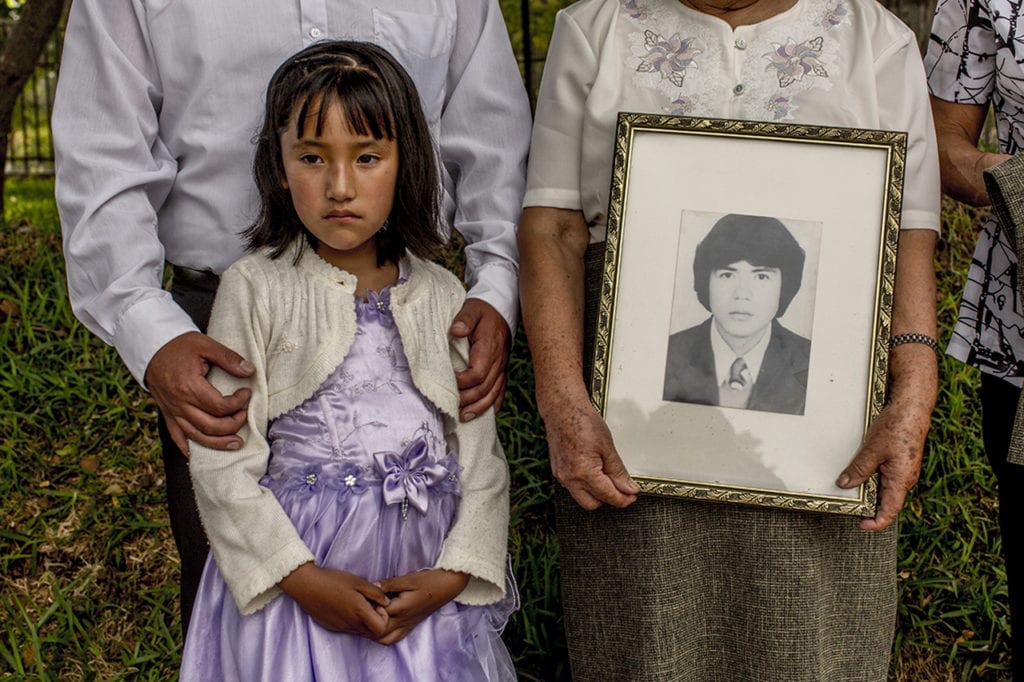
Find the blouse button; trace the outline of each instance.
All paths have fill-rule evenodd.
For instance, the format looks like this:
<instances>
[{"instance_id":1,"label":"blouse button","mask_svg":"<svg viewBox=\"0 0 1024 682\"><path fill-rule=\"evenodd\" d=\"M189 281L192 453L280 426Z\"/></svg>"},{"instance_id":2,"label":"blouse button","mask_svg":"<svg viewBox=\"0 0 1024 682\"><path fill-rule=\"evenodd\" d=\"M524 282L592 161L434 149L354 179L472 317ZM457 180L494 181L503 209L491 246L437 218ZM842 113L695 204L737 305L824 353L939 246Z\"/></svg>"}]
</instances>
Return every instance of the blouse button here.
<instances>
[{"instance_id":1,"label":"blouse button","mask_svg":"<svg viewBox=\"0 0 1024 682\"><path fill-rule=\"evenodd\" d=\"M314 27L309 32L310 37L314 39L320 38L323 32L318 28Z\"/></svg>"},{"instance_id":2,"label":"blouse button","mask_svg":"<svg viewBox=\"0 0 1024 682\"><path fill-rule=\"evenodd\" d=\"M737 38L734 44L737 50L745 50L747 46L747 42L741 38Z\"/></svg>"},{"instance_id":3,"label":"blouse button","mask_svg":"<svg viewBox=\"0 0 1024 682\"><path fill-rule=\"evenodd\" d=\"M733 89L733 93L736 95L740 95L744 92L745 88L742 84L736 84Z\"/></svg>"}]
</instances>

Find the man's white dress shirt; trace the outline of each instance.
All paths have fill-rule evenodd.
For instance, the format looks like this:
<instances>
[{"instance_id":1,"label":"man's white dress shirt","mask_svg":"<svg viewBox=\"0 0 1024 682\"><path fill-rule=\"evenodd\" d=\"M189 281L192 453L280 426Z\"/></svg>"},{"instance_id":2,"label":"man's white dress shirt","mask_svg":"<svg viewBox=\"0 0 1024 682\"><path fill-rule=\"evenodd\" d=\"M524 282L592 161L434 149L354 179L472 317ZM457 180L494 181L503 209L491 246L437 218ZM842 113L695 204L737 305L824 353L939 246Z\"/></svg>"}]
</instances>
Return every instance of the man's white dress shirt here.
<instances>
[{"instance_id":1,"label":"man's white dress shirt","mask_svg":"<svg viewBox=\"0 0 1024 682\"><path fill-rule=\"evenodd\" d=\"M197 328L160 285L165 263L220 273L244 252L238 233L255 218L256 198L251 175L252 139L261 121L266 82L286 57L319 40L344 38L373 42L390 50L416 81L431 129L439 143L448 223L465 237L469 294L492 304L513 326L517 311L517 254L515 237L530 130L529 105L497 2L493 0L75 0L69 18L53 119L57 166L56 192L63 230L71 303L81 322L117 349L140 383L151 358L168 340Z\"/></svg>"}]
</instances>

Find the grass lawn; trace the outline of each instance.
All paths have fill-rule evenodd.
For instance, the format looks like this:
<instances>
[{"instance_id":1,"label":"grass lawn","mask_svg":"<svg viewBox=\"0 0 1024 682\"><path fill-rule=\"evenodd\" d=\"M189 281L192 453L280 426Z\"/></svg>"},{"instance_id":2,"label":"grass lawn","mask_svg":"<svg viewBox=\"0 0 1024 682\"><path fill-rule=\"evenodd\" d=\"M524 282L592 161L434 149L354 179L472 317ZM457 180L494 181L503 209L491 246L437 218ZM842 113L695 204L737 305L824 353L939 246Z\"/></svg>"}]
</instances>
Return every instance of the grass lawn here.
<instances>
[{"instance_id":1,"label":"grass lawn","mask_svg":"<svg viewBox=\"0 0 1024 682\"><path fill-rule=\"evenodd\" d=\"M68 306L51 181L11 181L6 228L0 230L0 556L0 679L167 680L175 674L180 644L176 602L177 561L163 509L163 473L156 440L154 411L113 352L75 321ZM891 676L893 680L1007 680L1007 610L992 478L982 460L975 388L977 373L944 359L941 392L922 478L903 513L899 570L901 597ZM524 603L505 633L523 679L568 679L559 611L557 552L550 499L552 487L540 423L532 405L532 378L521 333L511 362L509 395L498 421L513 471L512 552ZM951 203L946 209L947 237L936 260L940 275L940 312L947 337L973 242L974 216Z\"/></svg>"}]
</instances>

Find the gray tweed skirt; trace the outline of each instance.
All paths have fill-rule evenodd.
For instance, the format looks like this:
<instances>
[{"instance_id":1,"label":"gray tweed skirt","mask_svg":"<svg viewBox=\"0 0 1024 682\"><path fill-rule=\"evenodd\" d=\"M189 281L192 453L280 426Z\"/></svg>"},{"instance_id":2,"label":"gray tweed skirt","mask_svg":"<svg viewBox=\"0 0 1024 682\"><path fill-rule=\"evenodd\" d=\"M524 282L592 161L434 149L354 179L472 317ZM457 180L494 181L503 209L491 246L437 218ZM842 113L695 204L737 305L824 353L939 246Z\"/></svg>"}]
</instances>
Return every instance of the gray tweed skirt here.
<instances>
[{"instance_id":1,"label":"gray tweed skirt","mask_svg":"<svg viewBox=\"0 0 1024 682\"><path fill-rule=\"evenodd\" d=\"M896 613L896 528L878 534L858 530L856 518L645 496L625 510L604 507L594 512L583 511L562 491L558 501L558 534L560 539L564 618L574 680L615 680L755 682L886 681Z\"/></svg>"},{"instance_id":2,"label":"gray tweed skirt","mask_svg":"<svg viewBox=\"0 0 1024 682\"><path fill-rule=\"evenodd\" d=\"M557 529L560 542L564 619L574 681L787 682L885 681L887 676L896 612L896 526L878 534L860 531L857 518L644 495L627 509L602 508L591 513L580 509L563 489L557 494ZM593 339L604 244L593 244L586 253L587 299L585 340ZM592 349L588 342L583 361L589 376Z\"/></svg>"}]
</instances>

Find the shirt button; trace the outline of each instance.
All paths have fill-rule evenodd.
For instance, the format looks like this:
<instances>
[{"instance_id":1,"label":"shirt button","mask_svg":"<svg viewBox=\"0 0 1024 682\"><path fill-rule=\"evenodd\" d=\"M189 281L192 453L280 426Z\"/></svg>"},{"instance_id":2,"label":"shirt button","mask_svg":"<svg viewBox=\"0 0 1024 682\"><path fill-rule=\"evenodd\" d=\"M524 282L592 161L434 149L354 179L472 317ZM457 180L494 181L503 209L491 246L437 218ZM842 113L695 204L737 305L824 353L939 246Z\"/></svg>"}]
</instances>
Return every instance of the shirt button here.
<instances>
[{"instance_id":1,"label":"shirt button","mask_svg":"<svg viewBox=\"0 0 1024 682\"><path fill-rule=\"evenodd\" d=\"M736 84L733 89L733 93L736 95L741 95L744 91L745 87L741 84Z\"/></svg>"},{"instance_id":2,"label":"shirt button","mask_svg":"<svg viewBox=\"0 0 1024 682\"><path fill-rule=\"evenodd\" d=\"M747 46L747 42L741 38L736 39L734 44L737 50L745 50Z\"/></svg>"},{"instance_id":3,"label":"shirt button","mask_svg":"<svg viewBox=\"0 0 1024 682\"><path fill-rule=\"evenodd\" d=\"M319 28L313 27L309 32L310 37L314 39L318 39L322 36L322 32Z\"/></svg>"}]
</instances>

